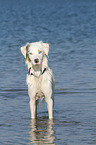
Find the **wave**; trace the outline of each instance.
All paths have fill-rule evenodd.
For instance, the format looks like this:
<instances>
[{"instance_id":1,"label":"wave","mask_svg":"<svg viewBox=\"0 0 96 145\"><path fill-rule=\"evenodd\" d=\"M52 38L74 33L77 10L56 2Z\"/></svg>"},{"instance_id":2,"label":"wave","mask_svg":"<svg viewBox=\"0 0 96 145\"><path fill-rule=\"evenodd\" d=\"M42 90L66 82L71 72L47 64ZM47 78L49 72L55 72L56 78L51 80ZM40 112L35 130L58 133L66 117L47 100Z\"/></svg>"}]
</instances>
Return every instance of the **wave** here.
<instances>
[{"instance_id":1,"label":"wave","mask_svg":"<svg viewBox=\"0 0 96 145\"><path fill-rule=\"evenodd\" d=\"M78 94L83 93L96 93L96 88L92 88L78 89L73 88L67 89L61 88L57 88L56 90L55 88L54 94L75 94L80 93ZM12 89L8 88L6 89L2 89L0 90L0 94L6 93L7 95L7 93L18 92L18 93L21 92L25 92L29 91L25 88L18 88L20 89L16 88L18 89L10 88Z\"/></svg>"}]
</instances>

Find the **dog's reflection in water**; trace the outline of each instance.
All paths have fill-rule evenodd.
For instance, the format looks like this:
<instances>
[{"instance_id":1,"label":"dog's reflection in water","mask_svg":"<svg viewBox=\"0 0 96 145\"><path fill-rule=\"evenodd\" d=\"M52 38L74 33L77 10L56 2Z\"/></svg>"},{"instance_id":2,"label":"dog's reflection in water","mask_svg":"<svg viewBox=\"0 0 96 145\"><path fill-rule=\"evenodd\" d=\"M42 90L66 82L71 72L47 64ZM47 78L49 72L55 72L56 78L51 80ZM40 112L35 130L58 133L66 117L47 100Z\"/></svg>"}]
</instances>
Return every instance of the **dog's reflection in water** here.
<instances>
[{"instance_id":1,"label":"dog's reflection in water","mask_svg":"<svg viewBox=\"0 0 96 145\"><path fill-rule=\"evenodd\" d=\"M43 119L39 118L40 119L32 119L31 122L31 131L29 132L30 136L30 139L31 143L36 144L34 145L48 144L55 145L54 141L55 139L53 127L53 124L56 124L52 121L54 120L50 120L44 119L44 116Z\"/></svg>"}]
</instances>

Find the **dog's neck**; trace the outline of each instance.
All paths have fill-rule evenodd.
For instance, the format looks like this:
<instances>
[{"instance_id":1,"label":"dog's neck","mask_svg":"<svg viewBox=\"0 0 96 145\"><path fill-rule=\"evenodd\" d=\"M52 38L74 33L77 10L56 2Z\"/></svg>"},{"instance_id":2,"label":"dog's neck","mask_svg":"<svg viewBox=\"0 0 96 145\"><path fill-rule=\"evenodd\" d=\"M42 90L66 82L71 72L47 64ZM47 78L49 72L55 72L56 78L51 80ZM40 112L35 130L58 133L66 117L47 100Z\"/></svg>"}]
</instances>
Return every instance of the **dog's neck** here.
<instances>
[{"instance_id":1,"label":"dog's neck","mask_svg":"<svg viewBox=\"0 0 96 145\"><path fill-rule=\"evenodd\" d=\"M34 75L32 76L39 78L42 74L43 76L44 72L48 69L46 68L39 68L41 69L38 68L39 66L36 68L36 66L34 70L34 67L30 67L28 70L28 75L32 75L30 76Z\"/></svg>"}]
</instances>

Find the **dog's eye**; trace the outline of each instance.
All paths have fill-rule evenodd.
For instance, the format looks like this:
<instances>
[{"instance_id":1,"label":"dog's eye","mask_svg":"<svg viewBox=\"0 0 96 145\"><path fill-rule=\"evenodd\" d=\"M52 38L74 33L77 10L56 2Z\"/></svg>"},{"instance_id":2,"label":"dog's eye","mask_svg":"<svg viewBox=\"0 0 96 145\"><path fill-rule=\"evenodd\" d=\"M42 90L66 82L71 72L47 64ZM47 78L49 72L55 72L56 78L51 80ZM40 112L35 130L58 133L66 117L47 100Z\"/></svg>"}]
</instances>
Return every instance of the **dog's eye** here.
<instances>
[{"instance_id":1,"label":"dog's eye","mask_svg":"<svg viewBox=\"0 0 96 145\"><path fill-rule=\"evenodd\" d=\"M41 52L43 51L38 51L39 54L43 53Z\"/></svg>"},{"instance_id":2,"label":"dog's eye","mask_svg":"<svg viewBox=\"0 0 96 145\"><path fill-rule=\"evenodd\" d=\"M32 55L34 54L30 53L28 54Z\"/></svg>"}]
</instances>

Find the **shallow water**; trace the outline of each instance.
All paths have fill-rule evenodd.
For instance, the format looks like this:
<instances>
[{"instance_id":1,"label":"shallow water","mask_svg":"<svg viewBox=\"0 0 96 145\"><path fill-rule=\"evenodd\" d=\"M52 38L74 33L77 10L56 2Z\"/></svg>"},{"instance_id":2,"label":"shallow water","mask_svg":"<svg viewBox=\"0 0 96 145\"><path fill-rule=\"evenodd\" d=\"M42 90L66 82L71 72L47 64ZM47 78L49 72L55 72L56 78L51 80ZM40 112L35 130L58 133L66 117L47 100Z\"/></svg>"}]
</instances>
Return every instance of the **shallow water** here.
<instances>
[{"instance_id":1,"label":"shallow water","mask_svg":"<svg viewBox=\"0 0 96 145\"><path fill-rule=\"evenodd\" d=\"M73 0L51 0L50 2L47 0L38 0L34 1L28 0L29 1L22 0L18 1L8 0L1 0L0 3L0 72L0 145L15 145L34 144L39 145L43 144L66 145L79 145L96 144L96 75L96 0L83 0L79 1ZM46 103L42 104L40 101L38 108L38 118L32 121L30 118L29 99L27 91L26 81L26 76L27 70L24 61L23 57L20 51L20 47L24 45L28 42L40 41L41 40L50 43L49 64L54 71L55 79L55 90L54 95L55 95L54 118L53 122L48 120L48 114L47 110Z\"/></svg>"}]
</instances>

